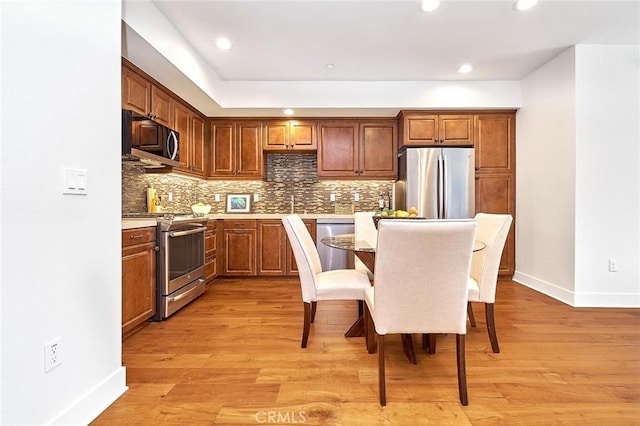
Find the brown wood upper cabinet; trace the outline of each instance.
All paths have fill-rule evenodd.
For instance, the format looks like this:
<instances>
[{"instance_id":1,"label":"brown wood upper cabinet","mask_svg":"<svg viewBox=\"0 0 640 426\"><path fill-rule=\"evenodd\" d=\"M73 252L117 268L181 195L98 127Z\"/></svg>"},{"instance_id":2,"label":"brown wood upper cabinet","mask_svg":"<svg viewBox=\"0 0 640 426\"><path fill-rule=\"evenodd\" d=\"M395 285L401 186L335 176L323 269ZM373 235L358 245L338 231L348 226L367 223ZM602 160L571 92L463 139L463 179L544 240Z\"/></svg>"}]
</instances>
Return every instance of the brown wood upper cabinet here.
<instances>
[{"instance_id":1,"label":"brown wood upper cabinet","mask_svg":"<svg viewBox=\"0 0 640 426\"><path fill-rule=\"evenodd\" d=\"M180 137L180 146L179 157L180 165L178 170L186 173L204 177L205 173L205 156L204 152L205 130L205 120L199 116L196 112L177 101L172 101L174 114L173 129L179 133Z\"/></svg>"},{"instance_id":2,"label":"brown wood upper cabinet","mask_svg":"<svg viewBox=\"0 0 640 426\"><path fill-rule=\"evenodd\" d=\"M313 121L291 120L266 120L262 122L264 135L263 140L263 149L267 151L315 151L317 148L317 123Z\"/></svg>"},{"instance_id":3,"label":"brown wood upper cabinet","mask_svg":"<svg viewBox=\"0 0 640 426\"><path fill-rule=\"evenodd\" d=\"M209 172L209 178L242 179L260 179L263 175L263 161L261 131L262 127L260 121L234 121L212 120L210 127L210 152L208 156L210 165Z\"/></svg>"},{"instance_id":4,"label":"brown wood upper cabinet","mask_svg":"<svg viewBox=\"0 0 640 426\"><path fill-rule=\"evenodd\" d=\"M319 122L318 164L318 178L363 179L397 179L397 125L395 120L345 120L342 121Z\"/></svg>"},{"instance_id":5,"label":"brown wood upper cabinet","mask_svg":"<svg viewBox=\"0 0 640 426\"><path fill-rule=\"evenodd\" d=\"M127 67L122 66L122 108L132 110L142 115L147 116L160 123L171 128L171 96L162 89L155 85L145 78Z\"/></svg>"},{"instance_id":6,"label":"brown wood upper cabinet","mask_svg":"<svg viewBox=\"0 0 640 426\"><path fill-rule=\"evenodd\" d=\"M402 112L399 117L401 139L400 142L400 148L410 146L473 146L474 142L474 133L473 129L474 123L472 114L435 114L420 112Z\"/></svg>"}]
</instances>

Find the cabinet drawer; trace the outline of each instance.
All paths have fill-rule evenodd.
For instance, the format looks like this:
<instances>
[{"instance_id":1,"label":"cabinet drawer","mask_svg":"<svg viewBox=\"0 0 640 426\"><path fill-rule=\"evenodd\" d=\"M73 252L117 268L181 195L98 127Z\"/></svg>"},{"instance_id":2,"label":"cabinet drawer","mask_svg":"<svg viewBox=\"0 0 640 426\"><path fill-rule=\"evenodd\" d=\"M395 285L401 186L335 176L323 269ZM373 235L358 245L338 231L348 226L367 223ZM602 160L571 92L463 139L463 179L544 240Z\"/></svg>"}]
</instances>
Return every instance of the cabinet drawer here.
<instances>
[{"instance_id":1,"label":"cabinet drawer","mask_svg":"<svg viewBox=\"0 0 640 426\"><path fill-rule=\"evenodd\" d=\"M213 252L215 253L216 249L216 244L217 238L216 234L212 234L214 235L207 235L205 238L205 251L206 253Z\"/></svg>"},{"instance_id":2,"label":"cabinet drawer","mask_svg":"<svg viewBox=\"0 0 640 426\"><path fill-rule=\"evenodd\" d=\"M142 228L123 230L122 233L122 247L126 247L139 244L150 242L155 242L156 238L156 227L148 227L146 228Z\"/></svg>"},{"instance_id":3,"label":"cabinet drawer","mask_svg":"<svg viewBox=\"0 0 640 426\"><path fill-rule=\"evenodd\" d=\"M223 222L223 229L257 229L257 220L229 220L225 219Z\"/></svg>"}]
</instances>

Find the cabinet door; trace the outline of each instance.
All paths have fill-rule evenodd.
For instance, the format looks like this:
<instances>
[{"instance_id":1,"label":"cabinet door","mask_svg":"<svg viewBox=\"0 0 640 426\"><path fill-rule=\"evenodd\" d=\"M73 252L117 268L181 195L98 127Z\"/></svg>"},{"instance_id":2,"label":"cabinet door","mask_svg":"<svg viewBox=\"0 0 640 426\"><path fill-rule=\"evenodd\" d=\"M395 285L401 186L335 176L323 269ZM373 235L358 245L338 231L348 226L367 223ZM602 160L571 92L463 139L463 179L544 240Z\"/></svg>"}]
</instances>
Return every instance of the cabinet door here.
<instances>
[{"instance_id":1,"label":"cabinet door","mask_svg":"<svg viewBox=\"0 0 640 426\"><path fill-rule=\"evenodd\" d=\"M146 79L125 67L122 67L122 108L132 110L142 115L147 116L151 111L151 107L150 103L151 97L151 85Z\"/></svg>"},{"instance_id":2,"label":"cabinet door","mask_svg":"<svg viewBox=\"0 0 640 426\"><path fill-rule=\"evenodd\" d=\"M439 115L439 126L438 135L440 144L446 145L463 146L473 146L473 115Z\"/></svg>"},{"instance_id":3,"label":"cabinet door","mask_svg":"<svg viewBox=\"0 0 640 426\"><path fill-rule=\"evenodd\" d=\"M237 122L236 152L235 156L236 164L236 176L246 178L262 178L263 172L261 133L261 122Z\"/></svg>"},{"instance_id":4,"label":"cabinet door","mask_svg":"<svg viewBox=\"0 0 640 426\"><path fill-rule=\"evenodd\" d=\"M122 248L122 334L124 339L150 318L154 316L156 311L156 297L155 274L156 262L155 241Z\"/></svg>"},{"instance_id":5,"label":"cabinet door","mask_svg":"<svg viewBox=\"0 0 640 426\"><path fill-rule=\"evenodd\" d=\"M183 105L177 102L173 102L173 106L174 114L173 112L174 122L172 128L178 132L180 137L179 154L179 160L180 164L179 169L185 171L189 171L189 166L191 151L190 153L191 125L191 111Z\"/></svg>"},{"instance_id":6,"label":"cabinet door","mask_svg":"<svg viewBox=\"0 0 640 426\"><path fill-rule=\"evenodd\" d=\"M151 87L151 113L154 120L166 126L171 127L171 115L172 101L170 95L165 92L161 89L153 85Z\"/></svg>"},{"instance_id":7,"label":"cabinet door","mask_svg":"<svg viewBox=\"0 0 640 426\"><path fill-rule=\"evenodd\" d=\"M223 274L231 276L256 276L256 229L225 229L223 233L224 239L225 255Z\"/></svg>"},{"instance_id":8,"label":"cabinet door","mask_svg":"<svg viewBox=\"0 0 640 426\"><path fill-rule=\"evenodd\" d=\"M345 121L346 122L327 122L319 124L318 163L318 177L347 177L358 178L358 128L357 123Z\"/></svg>"},{"instance_id":9,"label":"cabinet door","mask_svg":"<svg viewBox=\"0 0 640 426\"><path fill-rule=\"evenodd\" d=\"M234 176L235 168L234 154L235 134L235 127L234 122L217 122L213 121L211 125L211 146L210 169L209 174L213 177L229 177Z\"/></svg>"},{"instance_id":10,"label":"cabinet door","mask_svg":"<svg viewBox=\"0 0 640 426\"><path fill-rule=\"evenodd\" d=\"M191 139L190 148L191 154L190 171L203 177L205 173L205 151L204 147L205 135L205 121L199 116L192 112L191 117Z\"/></svg>"},{"instance_id":11,"label":"cabinet door","mask_svg":"<svg viewBox=\"0 0 640 426\"><path fill-rule=\"evenodd\" d=\"M401 123L402 135L401 146L427 146L437 144L438 140L438 116L431 114L408 114L401 117Z\"/></svg>"},{"instance_id":12,"label":"cabinet door","mask_svg":"<svg viewBox=\"0 0 640 426\"><path fill-rule=\"evenodd\" d=\"M317 123L304 121L293 120L289 122L290 128L290 137L291 149L301 151L317 150Z\"/></svg>"},{"instance_id":13,"label":"cabinet door","mask_svg":"<svg viewBox=\"0 0 640 426\"><path fill-rule=\"evenodd\" d=\"M515 115L510 113L508 114L496 114L476 115L474 118L475 126L475 143L476 169L483 172L500 173L513 173L515 168Z\"/></svg>"},{"instance_id":14,"label":"cabinet door","mask_svg":"<svg viewBox=\"0 0 640 426\"><path fill-rule=\"evenodd\" d=\"M515 188L513 175L501 174L484 174L482 175L476 175L476 212L488 213L511 214L514 218L505 246L501 260L499 270L499 274L512 276L515 268Z\"/></svg>"},{"instance_id":15,"label":"cabinet door","mask_svg":"<svg viewBox=\"0 0 640 426\"><path fill-rule=\"evenodd\" d=\"M281 276L286 274L286 257L287 253L286 246L287 241L286 234L283 224L280 220L260 220L258 223L258 253L257 257L258 269L257 274L260 276Z\"/></svg>"},{"instance_id":16,"label":"cabinet door","mask_svg":"<svg viewBox=\"0 0 640 426\"><path fill-rule=\"evenodd\" d=\"M397 124L390 122L366 122L360 123L359 132L360 137L359 152L359 173L361 177L373 177L380 178L397 179L397 167L398 163L397 156Z\"/></svg>"},{"instance_id":17,"label":"cabinet door","mask_svg":"<svg viewBox=\"0 0 640 426\"><path fill-rule=\"evenodd\" d=\"M289 146L290 142L289 133L289 126L287 121L264 121L263 124L264 133L263 150L272 150L277 151L286 150Z\"/></svg>"}]
</instances>

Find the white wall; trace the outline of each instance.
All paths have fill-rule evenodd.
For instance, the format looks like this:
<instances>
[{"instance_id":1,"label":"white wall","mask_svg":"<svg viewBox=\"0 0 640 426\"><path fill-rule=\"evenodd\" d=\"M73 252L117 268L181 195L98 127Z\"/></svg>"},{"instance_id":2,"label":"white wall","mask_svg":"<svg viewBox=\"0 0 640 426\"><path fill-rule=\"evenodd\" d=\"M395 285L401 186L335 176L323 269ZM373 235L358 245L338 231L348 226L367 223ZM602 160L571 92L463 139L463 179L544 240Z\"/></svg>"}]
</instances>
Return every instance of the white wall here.
<instances>
[{"instance_id":1,"label":"white wall","mask_svg":"<svg viewBox=\"0 0 640 426\"><path fill-rule=\"evenodd\" d=\"M121 6L119 0L90 1L0 2L2 96L0 178L1 309L0 352L1 384L0 423L9 425L34 424L87 424L126 389L121 357L120 144L120 32ZM88 170L88 196L63 196L61 177L64 166ZM44 343L59 337L61 341L62 365L44 374Z\"/></svg>"},{"instance_id":2,"label":"white wall","mask_svg":"<svg viewBox=\"0 0 640 426\"><path fill-rule=\"evenodd\" d=\"M575 305L580 306L640 306L640 200L638 196L640 185L640 48L636 46L610 46L580 45L576 48L576 224L576 294ZM609 272L608 263L611 258L618 261L619 272Z\"/></svg>"},{"instance_id":3,"label":"white wall","mask_svg":"<svg viewBox=\"0 0 640 426\"><path fill-rule=\"evenodd\" d=\"M640 57L638 46L592 46L580 45L566 51L530 75L522 81L522 106L517 119L517 220L515 280L575 306L640 306L640 234L639 179ZM607 271L609 258L617 259L620 269L616 273Z\"/></svg>"},{"instance_id":4,"label":"white wall","mask_svg":"<svg viewBox=\"0 0 640 426\"><path fill-rule=\"evenodd\" d=\"M522 82L523 107L517 114L516 161L516 269L515 279L554 297L569 303L573 303L574 279L575 163L575 104L574 49L571 48L525 78Z\"/></svg>"}]
</instances>

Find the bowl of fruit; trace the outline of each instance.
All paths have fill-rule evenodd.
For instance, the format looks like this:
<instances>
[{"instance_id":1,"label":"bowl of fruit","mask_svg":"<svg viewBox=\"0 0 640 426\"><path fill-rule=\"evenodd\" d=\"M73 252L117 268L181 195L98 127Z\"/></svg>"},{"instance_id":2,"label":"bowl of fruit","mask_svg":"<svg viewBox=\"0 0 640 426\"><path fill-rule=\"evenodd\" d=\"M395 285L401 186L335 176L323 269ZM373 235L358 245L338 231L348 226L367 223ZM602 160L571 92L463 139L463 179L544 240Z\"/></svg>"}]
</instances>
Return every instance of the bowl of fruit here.
<instances>
[{"instance_id":1,"label":"bowl of fruit","mask_svg":"<svg viewBox=\"0 0 640 426\"><path fill-rule=\"evenodd\" d=\"M191 206L191 208L194 215L195 216L203 216L208 215L211 210L211 205L207 205L201 202L198 203Z\"/></svg>"},{"instance_id":2,"label":"bowl of fruit","mask_svg":"<svg viewBox=\"0 0 640 426\"><path fill-rule=\"evenodd\" d=\"M426 219L418 216L418 211L416 207L410 207L407 211L399 209L397 210L386 208L372 216L372 218L377 230L379 223L379 221L383 219Z\"/></svg>"}]
</instances>

